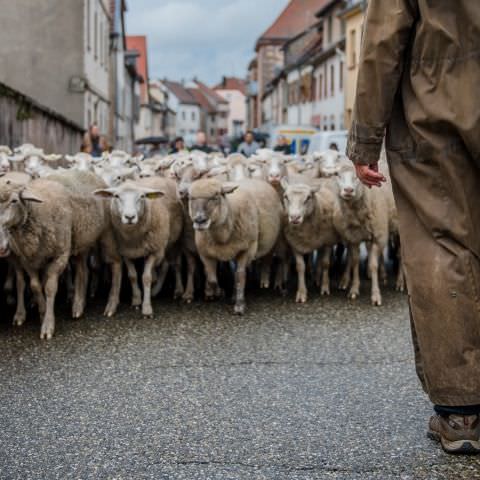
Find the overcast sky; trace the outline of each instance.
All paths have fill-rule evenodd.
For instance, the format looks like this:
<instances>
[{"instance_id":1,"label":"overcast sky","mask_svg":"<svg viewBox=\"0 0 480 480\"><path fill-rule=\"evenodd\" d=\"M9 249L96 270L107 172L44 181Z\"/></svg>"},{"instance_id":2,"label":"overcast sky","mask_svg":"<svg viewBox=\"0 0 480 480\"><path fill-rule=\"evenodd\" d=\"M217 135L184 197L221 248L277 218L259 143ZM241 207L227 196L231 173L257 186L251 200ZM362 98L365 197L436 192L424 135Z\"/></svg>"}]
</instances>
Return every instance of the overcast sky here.
<instances>
[{"instance_id":1,"label":"overcast sky","mask_svg":"<svg viewBox=\"0 0 480 480\"><path fill-rule=\"evenodd\" d=\"M161 78L166 77L173 80L189 79L195 76L211 85L218 83L223 75L245 76L248 63L253 58L255 41L275 19L286 5L289 0L128 0L127 25L127 35L147 35L149 54L149 74L151 78Z\"/></svg>"}]
</instances>

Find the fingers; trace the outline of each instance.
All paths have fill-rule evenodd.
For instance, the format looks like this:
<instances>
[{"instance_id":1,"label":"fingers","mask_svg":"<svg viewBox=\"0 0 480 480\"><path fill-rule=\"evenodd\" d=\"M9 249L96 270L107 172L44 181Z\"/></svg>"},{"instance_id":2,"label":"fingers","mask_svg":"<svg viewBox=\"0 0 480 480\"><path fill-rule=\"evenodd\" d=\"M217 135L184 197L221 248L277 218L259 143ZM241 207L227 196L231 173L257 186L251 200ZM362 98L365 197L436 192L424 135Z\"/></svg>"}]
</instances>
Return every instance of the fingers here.
<instances>
[{"instance_id":1,"label":"fingers","mask_svg":"<svg viewBox=\"0 0 480 480\"><path fill-rule=\"evenodd\" d=\"M380 187L383 182L386 182L386 178L378 171L378 164L372 165L356 165L356 172L358 177L362 183L369 187L375 186Z\"/></svg>"}]
</instances>

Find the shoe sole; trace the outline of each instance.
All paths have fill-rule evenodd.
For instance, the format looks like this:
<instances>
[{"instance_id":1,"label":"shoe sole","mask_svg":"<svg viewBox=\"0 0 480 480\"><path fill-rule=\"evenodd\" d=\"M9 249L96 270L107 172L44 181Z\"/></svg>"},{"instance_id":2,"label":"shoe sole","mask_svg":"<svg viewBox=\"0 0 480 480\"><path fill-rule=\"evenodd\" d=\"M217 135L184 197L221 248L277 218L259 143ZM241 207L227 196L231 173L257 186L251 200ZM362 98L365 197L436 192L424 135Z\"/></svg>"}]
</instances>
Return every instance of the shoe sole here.
<instances>
[{"instance_id":1,"label":"shoe sole","mask_svg":"<svg viewBox=\"0 0 480 480\"><path fill-rule=\"evenodd\" d=\"M441 443L441 445L445 452L452 454L480 454L480 441L467 440L449 441L442 437L436 432L430 430L427 434L428 437L433 440Z\"/></svg>"}]
</instances>

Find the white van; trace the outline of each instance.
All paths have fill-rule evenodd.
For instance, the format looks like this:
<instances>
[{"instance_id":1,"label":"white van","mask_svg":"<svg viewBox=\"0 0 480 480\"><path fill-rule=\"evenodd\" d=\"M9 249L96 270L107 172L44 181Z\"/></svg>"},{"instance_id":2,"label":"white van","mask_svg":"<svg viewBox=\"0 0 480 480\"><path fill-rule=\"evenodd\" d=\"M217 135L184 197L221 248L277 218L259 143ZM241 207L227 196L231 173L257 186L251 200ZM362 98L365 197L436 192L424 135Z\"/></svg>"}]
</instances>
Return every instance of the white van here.
<instances>
[{"instance_id":1,"label":"white van","mask_svg":"<svg viewBox=\"0 0 480 480\"><path fill-rule=\"evenodd\" d=\"M315 152L321 152L327 150L336 146L338 151L345 154L347 145L348 131L346 130L339 130L335 131L322 131L317 133L311 138L308 150L308 154L312 154Z\"/></svg>"},{"instance_id":2,"label":"white van","mask_svg":"<svg viewBox=\"0 0 480 480\"><path fill-rule=\"evenodd\" d=\"M269 147L273 149L277 145L279 137L283 136L288 139L291 149L291 154L302 155L308 152L311 138L319 131L315 127L311 126L280 125L273 128L270 132L269 143Z\"/></svg>"}]
</instances>

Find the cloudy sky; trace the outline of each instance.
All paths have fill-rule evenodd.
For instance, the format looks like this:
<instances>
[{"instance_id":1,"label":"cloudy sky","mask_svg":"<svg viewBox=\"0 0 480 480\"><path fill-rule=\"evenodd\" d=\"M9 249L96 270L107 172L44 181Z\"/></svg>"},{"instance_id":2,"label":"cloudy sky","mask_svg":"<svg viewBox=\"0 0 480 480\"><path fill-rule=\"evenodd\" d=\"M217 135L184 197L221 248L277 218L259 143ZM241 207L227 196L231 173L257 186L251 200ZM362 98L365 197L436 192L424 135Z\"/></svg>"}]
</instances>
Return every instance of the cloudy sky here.
<instances>
[{"instance_id":1,"label":"cloudy sky","mask_svg":"<svg viewBox=\"0 0 480 480\"><path fill-rule=\"evenodd\" d=\"M245 77L247 64L252 59L255 41L275 19L289 0L128 0L127 33L133 35L147 34L149 53L149 74L151 78L160 78L167 77L174 80L189 79L195 76L209 84L219 83L223 74Z\"/></svg>"}]
</instances>

